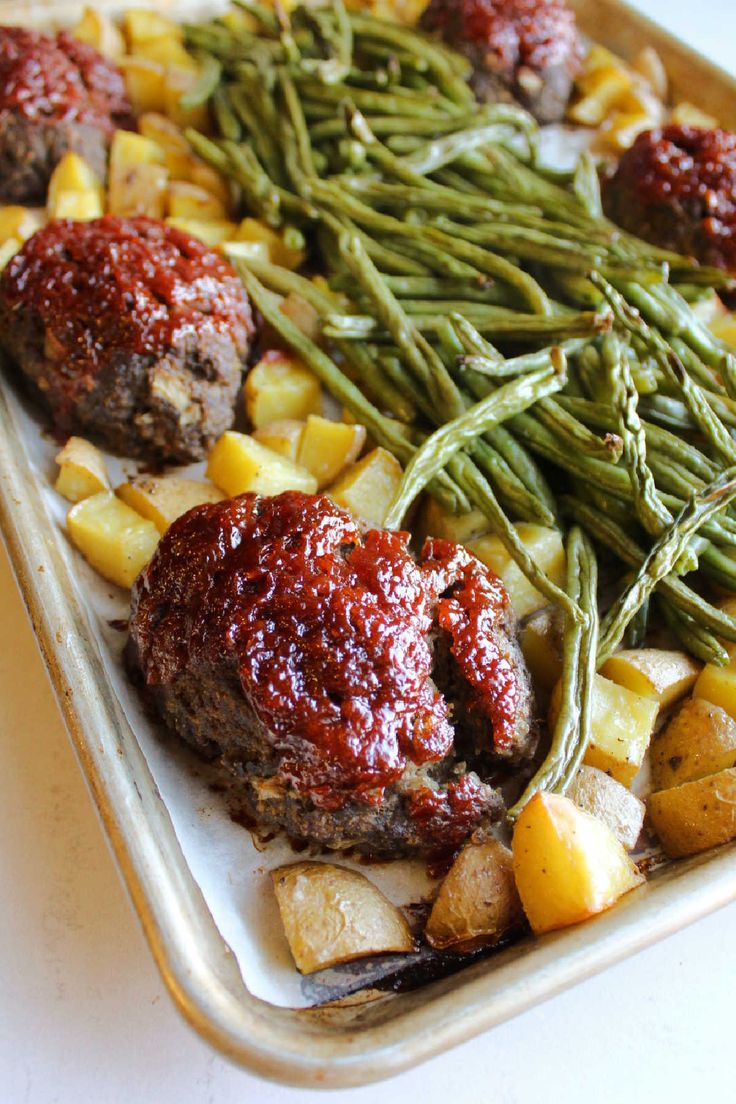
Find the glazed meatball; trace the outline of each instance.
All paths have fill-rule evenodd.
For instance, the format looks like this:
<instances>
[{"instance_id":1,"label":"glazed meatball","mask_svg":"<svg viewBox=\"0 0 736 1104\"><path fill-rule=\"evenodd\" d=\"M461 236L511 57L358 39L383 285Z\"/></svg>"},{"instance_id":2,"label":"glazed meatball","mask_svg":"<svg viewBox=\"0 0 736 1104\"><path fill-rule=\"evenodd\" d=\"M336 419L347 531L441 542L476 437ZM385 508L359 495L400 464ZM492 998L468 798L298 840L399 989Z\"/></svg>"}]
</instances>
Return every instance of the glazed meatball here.
<instances>
[{"instance_id":1,"label":"glazed meatball","mask_svg":"<svg viewBox=\"0 0 736 1104\"><path fill-rule=\"evenodd\" d=\"M654 244L689 256L703 263L736 273L736 135L725 131L671 125L663 128L643 132L623 155L614 174L604 187L604 206L609 217L626 229Z\"/></svg>"},{"instance_id":2,"label":"glazed meatball","mask_svg":"<svg viewBox=\"0 0 736 1104\"><path fill-rule=\"evenodd\" d=\"M0 275L0 350L47 412L60 436L77 433L89 436L115 452L155 462L201 459L233 419L235 401L254 326L249 301L236 274L226 262L197 239L153 219L105 217L87 222L53 220L28 240Z\"/></svg>"},{"instance_id":3,"label":"glazed meatball","mask_svg":"<svg viewBox=\"0 0 736 1104\"><path fill-rule=\"evenodd\" d=\"M440 33L447 43L466 55L475 69L471 82L479 99L486 101L517 101L542 123L556 122L564 116L581 58L581 51L573 13L562 0L432 0L421 19L424 29Z\"/></svg>"},{"instance_id":4,"label":"glazed meatball","mask_svg":"<svg viewBox=\"0 0 736 1104\"><path fill-rule=\"evenodd\" d=\"M101 179L105 177L108 145L114 129L131 124L131 111L120 72L96 50L64 32L51 36L17 27L0 27L0 201L5 203L44 204L51 172L65 152L73 150L89 162Z\"/></svg>"},{"instance_id":5,"label":"glazed meatball","mask_svg":"<svg viewBox=\"0 0 736 1104\"><path fill-rule=\"evenodd\" d=\"M291 837L333 847L350 845L384 855L456 848L479 823L499 817L504 806L498 793L482 776L503 763L517 763L533 753L529 679L516 641L513 615L503 583L459 544L430 539L417 559L409 552L407 533L362 529L355 520L325 497L289 492L270 499L251 494L194 509L171 526L133 588L127 660L167 727L203 756L219 761L230 774L240 806L264 829L284 829Z\"/></svg>"}]
</instances>

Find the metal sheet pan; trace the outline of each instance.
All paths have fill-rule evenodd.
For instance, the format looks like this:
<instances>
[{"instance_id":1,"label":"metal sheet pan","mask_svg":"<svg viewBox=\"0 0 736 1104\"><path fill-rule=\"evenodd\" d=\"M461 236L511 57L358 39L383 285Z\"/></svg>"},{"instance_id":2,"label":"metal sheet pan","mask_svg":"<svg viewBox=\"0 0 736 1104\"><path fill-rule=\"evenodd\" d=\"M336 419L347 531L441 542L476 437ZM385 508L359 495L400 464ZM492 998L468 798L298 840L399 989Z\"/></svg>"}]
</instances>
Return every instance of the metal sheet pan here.
<instances>
[{"instance_id":1,"label":"metal sheet pan","mask_svg":"<svg viewBox=\"0 0 736 1104\"><path fill-rule=\"evenodd\" d=\"M185 862L169 818L134 734L107 682L83 602L77 597L62 534L49 525L38 478L30 471L7 383L0 384L0 522L9 553L78 757L158 966L177 1006L206 1040L232 1059L260 1075L292 1085L332 1088L359 1085L391 1076L494 1026L728 903L736 897L736 845L663 868L613 910L576 928L520 943L453 976L408 993L342 1007L296 1012L259 1001L247 991L230 951L220 935ZM648 42L661 52L676 92L736 128L736 82L618 0L573 0L583 29L627 57ZM81 4L51 1L7 4L2 19L37 24L63 22L78 15ZM203 4L162 0L158 8L191 14ZM125 5L103 1L96 6L116 11Z\"/></svg>"}]
</instances>

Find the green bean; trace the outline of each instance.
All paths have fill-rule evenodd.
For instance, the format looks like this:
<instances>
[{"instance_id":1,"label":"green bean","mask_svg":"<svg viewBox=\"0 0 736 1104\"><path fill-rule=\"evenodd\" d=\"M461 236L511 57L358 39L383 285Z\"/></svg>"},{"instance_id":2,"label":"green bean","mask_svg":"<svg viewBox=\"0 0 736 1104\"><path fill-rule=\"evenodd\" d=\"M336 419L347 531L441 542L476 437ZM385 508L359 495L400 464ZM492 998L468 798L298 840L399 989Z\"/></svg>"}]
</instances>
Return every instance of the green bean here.
<instances>
[{"instance_id":1,"label":"green bean","mask_svg":"<svg viewBox=\"0 0 736 1104\"><path fill-rule=\"evenodd\" d=\"M526 409L544 395L552 394L564 385L564 360L555 366L521 378L503 386L434 432L414 455L406 469L401 483L388 510L385 525L389 528L397 528L411 504L424 488L447 464L453 455L470 444L485 431L500 423L516 412Z\"/></svg>"},{"instance_id":2,"label":"green bean","mask_svg":"<svg viewBox=\"0 0 736 1104\"><path fill-rule=\"evenodd\" d=\"M509 124L528 134L535 129L530 116L518 109L505 104L503 110L499 104L498 121L484 126L466 129L431 141L425 146L402 158L405 166L420 176L426 176L451 164L469 151L497 141Z\"/></svg>"},{"instance_id":3,"label":"green bean","mask_svg":"<svg viewBox=\"0 0 736 1104\"><path fill-rule=\"evenodd\" d=\"M232 106L227 89L224 85L220 85L215 91L212 98L212 106L216 122L221 135L226 139L238 143L242 137L242 126Z\"/></svg>"},{"instance_id":4,"label":"green bean","mask_svg":"<svg viewBox=\"0 0 736 1104\"><path fill-rule=\"evenodd\" d=\"M574 193L585 211L592 219L597 220L601 219L603 215L603 210L597 166L589 151L584 151L578 159L576 166L572 184Z\"/></svg>"},{"instance_id":5,"label":"green bean","mask_svg":"<svg viewBox=\"0 0 736 1104\"><path fill-rule=\"evenodd\" d=\"M566 551L567 565L567 593L582 611L582 618L578 620L567 616L564 633L560 704L553 730L550 749L543 763L507 816L513 822L531 797L542 791L558 791L564 793L578 769L590 739L592 716L592 699L598 631L597 592L597 563L594 550L584 532L579 527L573 527L568 534Z\"/></svg>"},{"instance_id":6,"label":"green bean","mask_svg":"<svg viewBox=\"0 0 736 1104\"><path fill-rule=\"evenodd\" d=\"M600 317L585 312L573 317L547 317L510 311L497 313L470 311L467 306L465 315L483 335L507 339L526 344L540 340L562 344L578 335L590 338L600 330ZM380 320L370 315L346 315L339 318L330 316L324 321L323 332L330 337L341 337L356 340L383 340L389 331L382 328ZM426 334L435 334L442 321L434 309L431 313L411 314L412 325L420 332ZM483 370L483 358L476 362ZM487 366L484 375L491 375ZM505 374L509 374L508 365Z\"/></svg>"},{"instance_id":7,"label":"green bean","mask_svg":"<svg viewBox=\"0 0 736 1104\"><path fill-rule=\"evenodd\" d=\"M483 438L476 440L468 450L477 466L486 476L507 509L515 519L551 528L557 524L554 510L550 510L544 501L522 481L506 460L497 445L497 432L504 429L501 425L485 432Z\"/></svg>"},{"instance_id":8,"label":"green bean","mask_svg":"<svg viewBox=\"0 0 736 1104\"><path fill-rule=\"evenodd\" d=\"M728 665L731 657L713 634L702 628L696 620L665 600L660 598L658 602L658 608L669 628L690 653L702 662L722 666Z\"/></svg>"},{"instance_id":9,"label":"green bean","mask_svg":"<svg viewBox=\"0 0 736 1104\"><path fill-rule=\"evenodd\" d=\"M206 53L200 57L201 67L196 82L179 98L179 106L185 110L190 110L208 101L218 87L222 74L222 66L219 60L210 54Z\"/></svg>"}]
</instances>

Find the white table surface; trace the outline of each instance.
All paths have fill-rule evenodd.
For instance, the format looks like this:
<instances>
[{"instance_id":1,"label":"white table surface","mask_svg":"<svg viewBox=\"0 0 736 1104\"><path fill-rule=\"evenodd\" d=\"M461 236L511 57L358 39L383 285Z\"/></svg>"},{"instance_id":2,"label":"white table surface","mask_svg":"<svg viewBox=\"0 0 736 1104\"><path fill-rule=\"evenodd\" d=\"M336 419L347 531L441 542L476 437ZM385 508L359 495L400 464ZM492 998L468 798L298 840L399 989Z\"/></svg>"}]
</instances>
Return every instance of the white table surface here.
<instances>
[{"instance_id":1,"label":"white table surface","mask_svg":"<svg viewBox=\"0 0 736 1104\"><path fill-rule=\"evenodd\" d=\"M111 857L79 772L4 553L0 550L0 872L0 1104L240 1104L250 1100L265 1104L324 1099L323 1094L265 1084L233 1066L207 1047L179 1017L162 985ZM732 1073L735 904L666 941L458 1049L381 1085L332 1094L353 1104L421 1098L423 1103L518 1104L540 1100L591 1103L736 1099ZM637 5L725 67L736 68L736 5L733 0L641 0Z\"/></svg>"}]
</instances>

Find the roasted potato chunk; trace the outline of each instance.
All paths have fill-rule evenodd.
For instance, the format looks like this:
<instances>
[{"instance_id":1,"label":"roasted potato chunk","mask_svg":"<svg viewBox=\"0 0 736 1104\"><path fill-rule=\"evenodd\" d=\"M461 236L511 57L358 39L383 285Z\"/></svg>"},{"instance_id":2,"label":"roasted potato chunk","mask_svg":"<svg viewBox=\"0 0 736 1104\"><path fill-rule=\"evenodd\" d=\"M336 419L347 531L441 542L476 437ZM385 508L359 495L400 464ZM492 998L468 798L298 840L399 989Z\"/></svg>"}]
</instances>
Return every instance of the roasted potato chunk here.
<instances>
[{"instance_id":1,"label":"roasted potato chunk","mask_svg":"<svg viewBox=\"0 0 736 1104\"><path fill-rule=\"evenodd\" d=\"M523 924L524 913L514 879L511 851L494 837L485 841L468 843L459 854L442 883L425 928L425 936L430 945L438 949L449 948L458 952L466 952L481 946L496 943L509 935Z\"/></svg>"},{"instance_id":2,"label":"roasted potato chunk","mask_svg":"<svg viewBox=\"0 0 736 1104\"><path fill-rule=\"evenodd\" d=\"M86 7L79 22L72 29L73 36L98 50L102 53L114 60L118 60L125 51L125 43L122 32L112 21L93 7Z\"/></svg>"},{"instance_id":3,"label":"roasted potato chunk","mask_svg":"<svg viewBox=\"0 0 736 1104\"><path fill-rule=\"evenodd\" d=\"M510 556L498 536L489 535L469 543L468 547L477 557L501 578L508 592L512 607L519 618L523 618L548 604L548 600L530 583ZM515 527L520 538L536 563L557 585L564 585L566 566L566 561L562 537L558 530L527 523L518 523Z\"/></svg>"},{"instance_id":4,"label":"roasted potato chunk","mask_svg":"<svg viewBox=\"0 0 736 1104\"><path fill-rule=\"evenodd\" d=\"M297 490L312 494L317 491L317 484L313 474L267 448L252 437L232 431L227 431L214 446L209 458L206 473L208 478L228 496L251 492L267 495L276 495L287 490Z\"/></svg>"},{"instance_id":5,"label":"roasted potato chunk","mask_svg":"<svg viewBox=\"0 0 736 1104\"><path fill-rule=\"evenodd\" d=\"M612 906L621 896L641 883L644 878L608 826L581 809L566 797L538 791L522 809L514 829L512 848L515 879L525 912L534 932L538 934L577 923Z\"/></svg>"},{"instance_id":6,"label":"roasted potato chunk","mask_svg":"<svg viewBox=\"0 0 736 1104\"><path fill-rule=\"evenodd\" d=\"M304 975L340 963L376 954L410 952L414 946L410 930L402 913L363 875L331 863L299 862L272 871L273 883L285 932L297 969Z\"/></svg>"},{"instance_id":7,"label":"roasted potato chunk","mask_svg":"<svg viewBox=\"0 0 736 1104\"><path fill-rule=\"evenodd\" d=\"M197 185L184 181L173 181L168 185L167 212L170 217L181 219L208 220L226 220L227 210L221 199Z\"/></svg>"},{"instance_id":8,"label":"roasted potato chunk","mask_svg":"<svg viewBox=\"0 0 736 1104\"><path fill-rule=\"evenodd\" d=\"M157 143L141 135L119 130L115 134L111 145L108 190L108 206L110 213L121 216L145 215L154 218L163 218L165 209L168 180L168 171L164 164L164 152Z\"/></svg>"},{"instance_id":9,"label":"roasted potato chunk","mask_svg":"<svg viewBox=\"0 0 736 1104\"><path fill-rule=\"evenodd\" d=\"M401 481L402 469L395 456L379 446L346 471L340 480L327 489L326 493L338 504L377 528L383 525L387 512Z\"/></svg>"},{"instance_id":10,"label":"roasted potato chunk","mask_svg":"<svg viewBox=\"0 0 736 1104\"><path fill-rule=\"evenodd\" d=\"M245 383L244 392L246 412L251 424L256 428L283 419L305 420L310 414L322 412L322 395L319 381L298 359L278 350L270 350L262 356L258 363L250 370Z\"/></svg>"},{"instance_id":11,"label":"roasted potato chunk","mask_svg":"<svg viewBox=\"0 0 736 1104\"><path fill-rule=\"evenodd\" d=\"M736 722L721 708L704 699L692 698L685 701L666 727L654 737L650 751L650 760L653 789L663 790L705 777L736 765Z\"/></svg>"},{"instance_id":12,"label":"roasted potato chunk","mask_svg":"<svg viewBox=\"0 0 736 1104\"><path fill-rule=\"evenodd\" d=\"M160 477L138 476L116 488L116 495L143 517L152 521L162 535L176 519L194 507L199 505L221 501L224 496L220 490L210 483L176 476L166 476Z\"/></svg>"},{"instance_id":13,"label":"roasted potato chunk","mask_svg":"<svg viewBox=\"0 0 736 1104\"><path fill-rule=\"evenodd\" d=\"M69 501L74 503L110 489L109 477L104 456L92 443L83 438L74 436L69 438L65 446L55 457L55 461L59 466L59 471L54 488Z\"/></svg>"},{"instance_id":14,"label":"roasted potato chunk","mask_svg":"<svg viewBox=\"0 0 736 1104\"><path fill-rule=\"evenodd\" d=\"M150 561L159 539L159 533L151 521L143 518L111 492L101 492L78 502L67 514L67 528L71 540L94 569L106 579L121 587L129 589L144 566Z\"/></svg>"},{"instance_id":15,"label":"roasted potato chunk","mask_svg":"<svg viewBox=\"0 0 736 1104\"><path fill-rule=\"evenodd\" d=\"M46 223L47 217L45 210L38 208L31 208L18 205L9 205L0 207L0 242L5 242L12 239L21 243L30 237Z\"/></svg>"},{"instance_id":16,"label":"roasted potato chunk","mask_svg":"<svg viewBox=\"0 0 736 1104\"><path fill-rule=\"evenodd\" d=\"M235 237L235 241L261 242L267 246L270 258L274 264L290 269L298 269L305 259L305 253L303 249L294 249L285 242L283 234L269 226L262 220L249 217L242 220L237 230Z\"/></svg>"},{"instance_id":17,"label":"roasted potato chunk","mask_svg":"<svg viewBox=\"0 0 736 1104\"><path fill-rule=\"evenodd\" d=\"M488 533L490 527L487 517L482 511L474 509L463 515L452 515L431 497L427 497L418 520L421 533L426 536L449 540L464 544Z\"/></svg>"},{"instance_id":18,"label":"roasted potato chunk","mask_svg":"<svg viewBox=\"0 0 736 1104\"><path fill-rule=\"evenodd\" d=\"M297 463L302 439L307 424L303 421L292 419L281 419L254 430L253 437L263 445L294 463Z\"/></svg>"},{"instance_id":19,"label":"roasted potato chunk","mask_svg":"<svg viewBox=\"0 0 736 1104\"><path fill-rule=\"evenodd\" d=\"M651 648L619 651L609 658L600 668L601 675L626 688L645 697L652 697L658 701L660 708L666 708L687 694L693 687L703 666L685 652Z\"/></svg>"},{"instance_id":20,"label":"roasted potato chunk","mask_svg":"<svg viewBox=\"0 0 736 1104\"><path fill-rule=\"evenodd\" d=\"M320 489L332 483L345 469L356 461L365 443L366 431L364 427L356 424L352 425L328 420L318 415L308 415L297 461L314 475Z\"/></svg>"},{"instance_id":21,"label":"roasted potato chunk","mask_svg":"<svg viewBox=\"0 0 736 1104\"><path fill-rule=\"evenodd\" d=\"M730 841L736 837L736 768L729 768L709 776L652 794L648 801L649 819L667 855L674 858L695 854Z\"/></svg>"},{"instance_id":22,"label":"roasted potato chunk","mask_svg":"<svg viewBox=\"0 0 736 1104\"><path fill-rule=\"evenodd\" d=\"M559 681L562 671L562 618L558 609L548 606L531 617L522 628L519 637L519 642L531 676L536 695L547 698Z\"/></svg>"},{"instance_id":23,"label":"roasted potato chunk","mask_svg":"<svg viewBox=\"0 0 736 1104\"><path fill-rule=\"evenodd\" d=\"M126 90L134 111L139 114L150 112L162 112L164 108L164 83L165 71L162 65L150 59L140 56L128 56L121 59L119 63L125 82Z\"/></svg>"},{"instance_id":24,"label":"roasted potato chunk","mask_svg":"<svg viewBox=\"0 0 736 1104\"><path fill-rule=\"evenodd\" d=\"M583 760L587 765L597 767L628 787L640 769L653 731L659 708L656 699L645 697L596 674L593 685L591 738ZM549 714L550 728L554 727L559 709L560 689L559 683L553 692Z\"/></svg>"},{"instance_id":25,"label":"roasted potato chunk","mask_svg":"<svg viewBox=\"0 0 736 1104\"><path fill-rule=\"evenodd\" d=\"M732 718L736 719L736 659L732 659L726 667L719 667L709 664L704 667L693 689L693 697L702 698L724 709Z\"/></svg>"},{"instance_id":26,"label":"roasted potato chunk","mask_svg":"<svg viewBox=\"0 0 736 1104\"><path fill-rule=\"evenodd\" d=\"M597 768L584 765L579 768L567 791L567 795L577 806L606 824L626 849L630 851L636 844L642 828L646 806L629 790L607 774Z\"/></svg>"}]
</instances>

